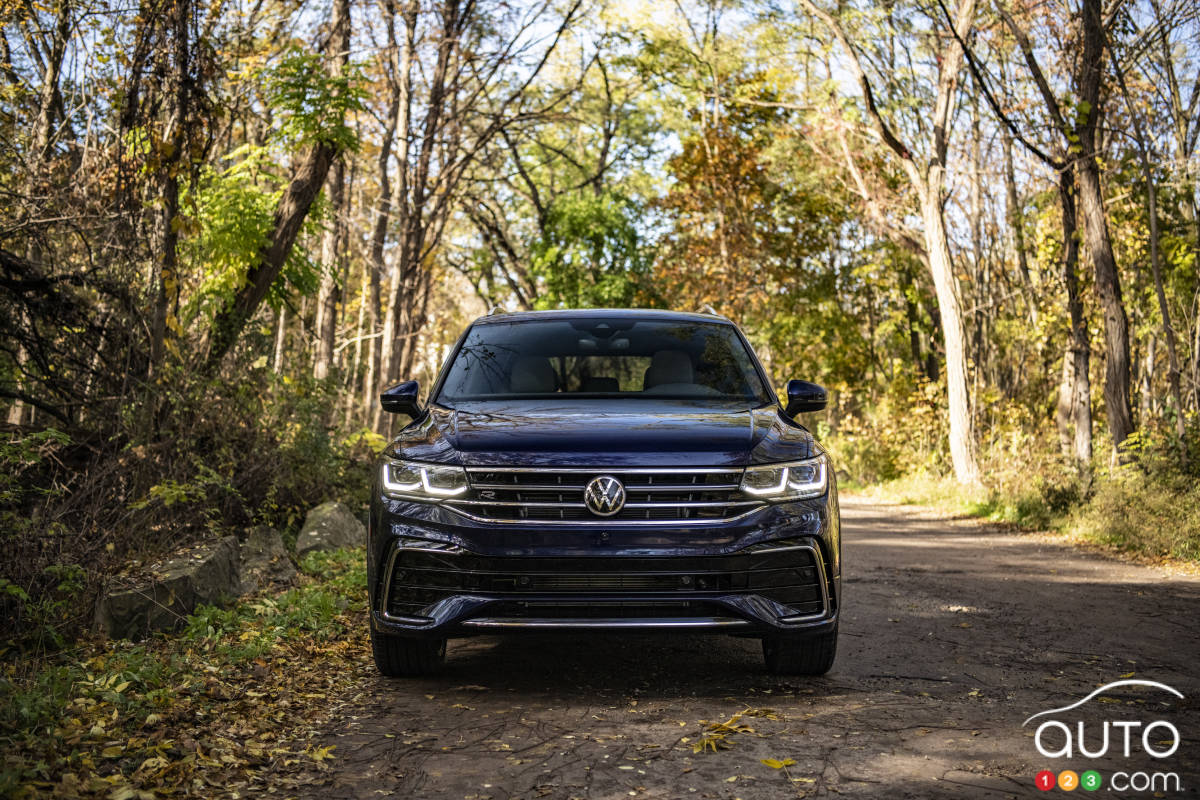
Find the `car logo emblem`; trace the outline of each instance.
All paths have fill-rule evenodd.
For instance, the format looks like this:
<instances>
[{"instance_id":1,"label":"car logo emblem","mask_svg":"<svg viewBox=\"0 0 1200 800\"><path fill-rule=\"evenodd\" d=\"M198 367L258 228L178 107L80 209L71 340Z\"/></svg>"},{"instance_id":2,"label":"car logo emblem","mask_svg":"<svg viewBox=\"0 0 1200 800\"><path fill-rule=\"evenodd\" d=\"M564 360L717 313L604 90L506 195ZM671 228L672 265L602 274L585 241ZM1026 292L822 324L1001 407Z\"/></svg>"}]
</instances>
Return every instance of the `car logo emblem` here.
<instances>
[{"instance_id":1,"label":"car logo emblem","mask_svg":"<svg viewBox=\"0 0 1200 800\"><path fill-rule=\"evenodd\" d=\"M617 478L605 475L594 478L586 486L584 492L584 501L589 510L594 514L600 516L611 516L619 512L624 506L626 499L626 493L625 488Z\"/></svg>"}]
</instances>

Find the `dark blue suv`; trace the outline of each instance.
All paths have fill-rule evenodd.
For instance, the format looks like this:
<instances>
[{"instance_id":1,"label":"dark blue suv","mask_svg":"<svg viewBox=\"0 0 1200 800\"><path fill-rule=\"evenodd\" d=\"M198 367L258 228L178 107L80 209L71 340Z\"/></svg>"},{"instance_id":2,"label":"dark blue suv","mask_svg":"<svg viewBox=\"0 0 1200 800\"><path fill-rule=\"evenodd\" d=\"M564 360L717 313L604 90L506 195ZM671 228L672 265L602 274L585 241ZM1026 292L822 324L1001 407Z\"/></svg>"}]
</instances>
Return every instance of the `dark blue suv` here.
<instances>
[{"instance_id":1,"label":"dark blue suv","mask_svg":"<svg viewBox=\"0 0 1200 800\"><path fill-rule=\"evenodd\" d=\"M443 662L447 638L546 630L699 631L761 637L767 668L776 673L824 674L835 659L840 599L841 549L836 485L826 452L792 415L825 407L825 390L806 381L790 381L786 408L781 406L749 344L734 323L715 315L636 310L574 310L491 315L475 321L456 344L422 408L415 382L402 383L381 395L384 410L413 417L383 454L373 489L368 546L371 638L376 665L387 676L427 675Z\"/></svg>"}]
</instances>

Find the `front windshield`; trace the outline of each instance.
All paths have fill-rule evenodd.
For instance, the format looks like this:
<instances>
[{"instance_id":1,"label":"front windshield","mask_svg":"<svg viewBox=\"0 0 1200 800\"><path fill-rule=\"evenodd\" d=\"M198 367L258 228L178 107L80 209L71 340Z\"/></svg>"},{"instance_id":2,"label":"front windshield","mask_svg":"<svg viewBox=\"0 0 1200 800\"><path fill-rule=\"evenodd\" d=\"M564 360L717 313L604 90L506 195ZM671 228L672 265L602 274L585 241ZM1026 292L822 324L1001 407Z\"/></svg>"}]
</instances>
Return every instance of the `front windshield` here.
<instances>
[{"instance_id":1,"label":"front windshield","mask_svg":"<svg viewBox=\"0 0 1200 800\"><path fill-rule=\"evenodd\" d=\"M731 325L720 323L599 317L491 322L474 326L453 360L436 401L440 403L527 398L706 398L764 403L770 399L746 346Z\"/></svg>"}]
</instances>

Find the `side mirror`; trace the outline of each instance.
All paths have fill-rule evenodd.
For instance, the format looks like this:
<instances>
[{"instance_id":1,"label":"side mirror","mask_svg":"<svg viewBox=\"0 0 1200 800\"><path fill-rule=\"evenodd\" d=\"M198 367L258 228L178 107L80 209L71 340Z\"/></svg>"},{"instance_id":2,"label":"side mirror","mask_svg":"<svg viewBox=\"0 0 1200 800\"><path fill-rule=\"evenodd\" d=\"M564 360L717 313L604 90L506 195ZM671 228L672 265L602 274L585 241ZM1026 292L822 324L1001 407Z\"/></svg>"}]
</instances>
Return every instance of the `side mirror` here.
<instances>
[{"instance_id":1,"label":"side mirror","mask_svg":"<svg viewBox=\"0 0 1200 800\"><path fill-rule=\"evenodd\" d=\"M418 402L418 384L416 380L404 382L389 388L380 394L380 400L383 410L390 413L406 414L414 419L421 415L422 410Z\"/></svg>"},{"instance_id":2,"label":"side mirror","mask_svg":"<svg viewBox=\"0 0 1200 800\"><path fill-rule=\"evenodd\" d=\"M827 393L823 387L814 383L802 380L790 380L787 385L787 393L788 397L785 412L788 416L793 416L797 413L819 411L827 407Z\"/></svg>"}]
</instances>

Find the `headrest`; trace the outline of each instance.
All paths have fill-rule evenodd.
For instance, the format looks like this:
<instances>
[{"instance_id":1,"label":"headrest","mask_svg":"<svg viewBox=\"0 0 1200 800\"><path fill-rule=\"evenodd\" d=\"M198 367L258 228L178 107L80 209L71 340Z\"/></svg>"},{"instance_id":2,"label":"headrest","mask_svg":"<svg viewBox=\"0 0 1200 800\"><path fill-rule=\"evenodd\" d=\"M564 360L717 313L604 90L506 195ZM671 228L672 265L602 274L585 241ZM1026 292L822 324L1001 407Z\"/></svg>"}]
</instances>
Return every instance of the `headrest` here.
<instances>
[{"instance_id":1,"label":"headrest","mask_svg":"<svg viewBox=\"0 0 1200 800\"><path fill-rule=\"evenodd\" d=\"M536 356L523 356L515 360L510 377L510 390L515 393L554 393L557 389L557 377L548 358Z\"/></svg>"},{"instance_id":2,"label":"headrest","mask_svg":"<svg viewBox=\"0 0 1200 800\"><path fill-rule=\"evenodd\" d=\"M679 350L662 350L655 353L644 377L644 390L648 390L657 386L668 384L690 384L694 382L694 370L690 356L686 352Z\"/></svg>"}]
</instances>

